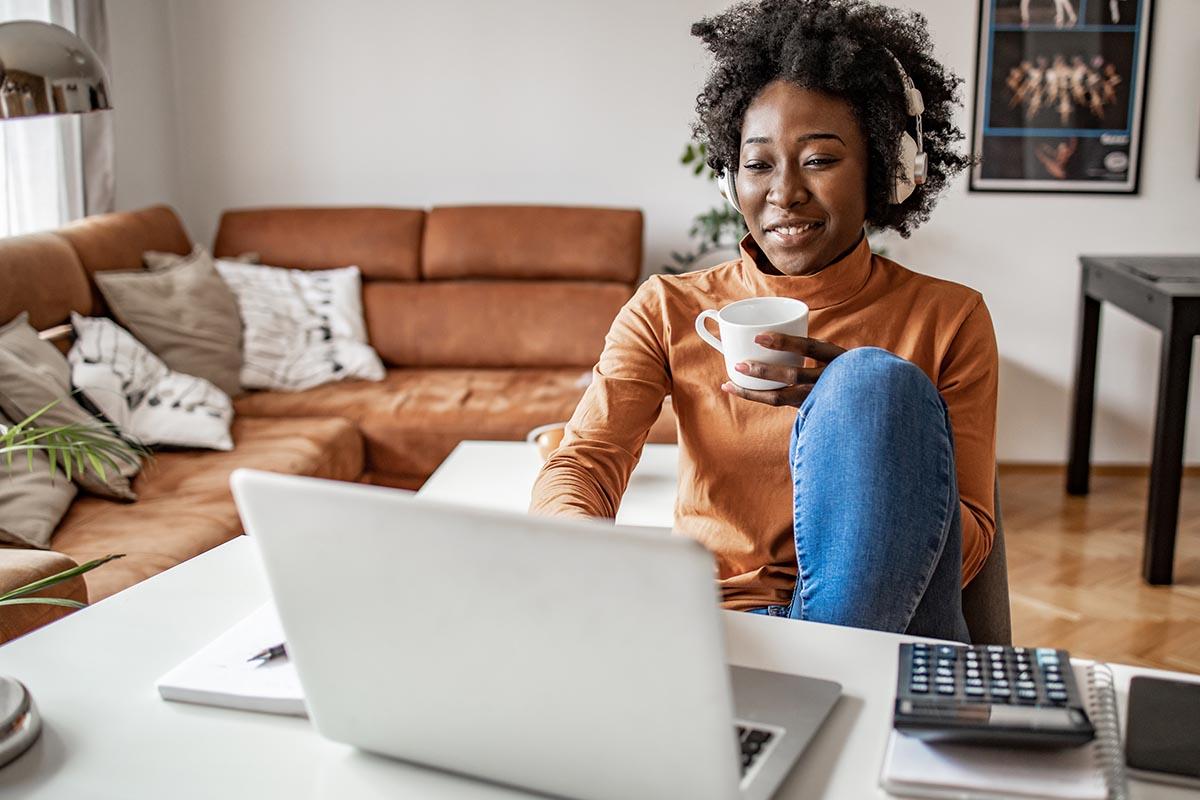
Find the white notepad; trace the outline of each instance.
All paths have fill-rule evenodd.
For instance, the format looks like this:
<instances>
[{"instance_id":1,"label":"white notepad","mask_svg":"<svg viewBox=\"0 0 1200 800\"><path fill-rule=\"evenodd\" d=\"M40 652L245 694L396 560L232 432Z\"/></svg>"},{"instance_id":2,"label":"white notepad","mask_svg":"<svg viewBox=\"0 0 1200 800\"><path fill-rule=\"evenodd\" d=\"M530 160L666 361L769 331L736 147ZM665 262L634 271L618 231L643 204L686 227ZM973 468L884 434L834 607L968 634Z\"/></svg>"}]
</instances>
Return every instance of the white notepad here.
<instances>
[{"instance_id":1,"label":"white notepad","mask_svg":"<svg viewBox=\"0 0 1200 800\"><path fill-rule=\"evenodd\" d=\"M161 678L156 685L163 699L286 715L307 716L302 689L294 665L285 657L259 664L246 661L255 653L285 640L273 603L267 603Z\"/></svg>"},{"instance_id":2,"label":"white notepad","mask_svg":"<svg viewBox=\"0 0 1200 800\"><path fill-rule=\"evenodd\" d=\"M919 740L893 731L885 758L884 788L894 794L924 797L983 798L1061 798L1065 800L1105 800L1108 794L1103 774L1098 767L1091 746L1046 752L964 746L930 746Z\"/></svg>"},{"instance_id":3,"label":"white notepad","mask_svg":"<svg viewBox=\"0 0 1200 800\"><path fill-rule=\"evenodd\" d=\"M1089 715L1096 730L1096 739L1088 745L1058 750L1028 750L1000 747L978 747L962 745L930 745L918 739L892 732L884 759L880 780L881 786L893 795L964 800L997 800L1013 798L1060 798L1064 800L1104 800L1110 796L1124 797L1125 782L1111 673L1104 665L1094 665L1085 669L1075 666L1076 679L1084 693Z\"/></svg>"}]
</instances>

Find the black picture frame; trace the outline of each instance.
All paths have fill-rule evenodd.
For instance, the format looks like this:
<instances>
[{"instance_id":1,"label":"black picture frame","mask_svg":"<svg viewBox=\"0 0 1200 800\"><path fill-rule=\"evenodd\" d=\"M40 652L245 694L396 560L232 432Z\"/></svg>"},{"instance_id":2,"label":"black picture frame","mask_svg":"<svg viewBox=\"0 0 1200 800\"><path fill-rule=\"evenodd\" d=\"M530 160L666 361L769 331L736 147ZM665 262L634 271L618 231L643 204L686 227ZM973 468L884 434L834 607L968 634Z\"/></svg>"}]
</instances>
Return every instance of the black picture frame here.
<instances>
[{"instance_id":1,"label":"black picture frame","mask_svg":"<svg viewBox=\"0 0 1200 800\"><path fill-rule=\"evenodd\" d=\"M1149 76L1153 0L980 0L977 30L977 52L972 124L971 151L976 160L969 173L970 192L1072 193L1137 195L1140 184L1145 105Z\"/></svg>"}]
</instances>

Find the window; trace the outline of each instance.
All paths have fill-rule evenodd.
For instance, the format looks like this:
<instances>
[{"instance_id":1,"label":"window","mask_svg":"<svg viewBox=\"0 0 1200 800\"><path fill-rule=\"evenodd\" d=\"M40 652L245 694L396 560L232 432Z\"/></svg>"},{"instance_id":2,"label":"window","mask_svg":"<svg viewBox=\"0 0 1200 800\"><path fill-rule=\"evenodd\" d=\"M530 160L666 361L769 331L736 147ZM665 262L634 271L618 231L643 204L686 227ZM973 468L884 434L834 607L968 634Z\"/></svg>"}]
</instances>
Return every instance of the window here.
<instances>
[{"instance_id":1,"label":"window","mask_svg":"<svg viewBox=\"0 0 1200 800\"><path fill-rule=\"evenodd\" d=\"M83 183L80 121L76 115L0 121L0 237L54 228L83 215ZM72 28L74 23L73 2L69 0L0 0L0 22L24 19L46 21Z\"/></svg>"}]
</instances>

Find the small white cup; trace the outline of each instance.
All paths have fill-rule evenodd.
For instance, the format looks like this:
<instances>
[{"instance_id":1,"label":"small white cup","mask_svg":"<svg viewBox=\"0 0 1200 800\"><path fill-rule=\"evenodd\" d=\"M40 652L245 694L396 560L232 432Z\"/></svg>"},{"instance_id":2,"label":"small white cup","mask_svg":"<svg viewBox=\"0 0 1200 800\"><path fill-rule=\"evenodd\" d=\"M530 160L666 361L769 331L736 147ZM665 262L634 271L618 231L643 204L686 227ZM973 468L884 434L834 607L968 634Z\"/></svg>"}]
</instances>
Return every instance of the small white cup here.
<instances>
[{"instance_id":1,"label":"small white cup","mask_svg":"<svg viewBox=\"0 0 1200 800\"><path fill-rule=\"evenodd\" d=\"M696 330L703 340L724 355L727 373L733 383L743 388L754 390L770 390L784 388L787 384L749 376L737 371L733 366L741 362L752 361L773 364L803 365L804 357L791 353L765 348L753 341L761 333L779 333L795 336L807 337L809 309L805 303L796 299L780 297L757 297L734 302L717 311L705 310L696 317ZM720 339L715 338L705 326L708 318L715 318L719 326Z\"/></svg>"}]
</instances>

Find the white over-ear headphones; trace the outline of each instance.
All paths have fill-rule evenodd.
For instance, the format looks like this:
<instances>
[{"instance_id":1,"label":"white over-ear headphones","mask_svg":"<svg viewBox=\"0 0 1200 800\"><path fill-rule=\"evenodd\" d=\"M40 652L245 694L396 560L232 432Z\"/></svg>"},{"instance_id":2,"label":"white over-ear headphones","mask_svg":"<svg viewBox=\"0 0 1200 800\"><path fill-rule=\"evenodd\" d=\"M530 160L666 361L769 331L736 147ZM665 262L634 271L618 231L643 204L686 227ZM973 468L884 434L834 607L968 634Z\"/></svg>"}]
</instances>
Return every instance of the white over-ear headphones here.
<instances>
[{"instance_id":1,"label":"white over-ear headphones","mask_svg":"<svg viewBox=\"0 0 1200 800\"><path fill-rule=\"evenodd\" d=\"M896 205L904 202L913 192L916 186L926 182L928 165L927 155L924 150L922 116L924 109L923 97L897 58L888 52L896 67L904 88L907 114L915 119L915 138L906 130L899 136L899 169L889 193L889 202ZM736 191L736 169L726 169L717 176L718 190L735 210L741 213Z\"/></svg>"},{"instance_id":2,"label":"white over-ear headphones","mask_svg":"<svg viewBox=\"0 0 1200 800\"><path fill-rule=\"evenodd\" d=\"M924 109L923 97L898 59L889 52L905 88L906 109L909 116L914 118L916 139L906 130L901 133L899 144L900 152L899 169L890 193L889 201L893 204L901 204L914 192L916 186L926 183L928 172L928 159L924 149L922 116Z\"/></svg>"}]
</instances>

